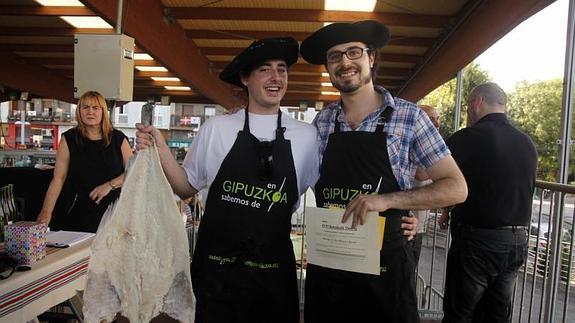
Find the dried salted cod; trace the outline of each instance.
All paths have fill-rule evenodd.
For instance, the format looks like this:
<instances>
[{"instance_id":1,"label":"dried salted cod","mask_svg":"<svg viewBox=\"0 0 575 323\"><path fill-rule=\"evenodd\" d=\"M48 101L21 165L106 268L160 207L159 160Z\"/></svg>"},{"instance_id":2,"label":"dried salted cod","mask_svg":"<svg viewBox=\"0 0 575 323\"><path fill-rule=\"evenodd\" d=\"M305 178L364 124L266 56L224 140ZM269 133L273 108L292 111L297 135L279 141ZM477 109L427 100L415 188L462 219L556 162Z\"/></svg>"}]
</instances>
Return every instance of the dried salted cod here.
<instances>
[{"instance_id":1,"label":"dried salted cod","mask_svg":"<svg viewBox=\"0 0 575 323\"><path fill-rule=\"evenodd\" d=\"M87 322L113 321L116 313L120 313L132 322L148 322L162 312L181 322L194 322L194 301L190 276L188 242L186 232L170 186L162 170L159 160L157 149L153 147L139 152L127 172L119 200L108 209L93 241L86 289L84 295L84 315Z\"/></svg>"}]
</instances>

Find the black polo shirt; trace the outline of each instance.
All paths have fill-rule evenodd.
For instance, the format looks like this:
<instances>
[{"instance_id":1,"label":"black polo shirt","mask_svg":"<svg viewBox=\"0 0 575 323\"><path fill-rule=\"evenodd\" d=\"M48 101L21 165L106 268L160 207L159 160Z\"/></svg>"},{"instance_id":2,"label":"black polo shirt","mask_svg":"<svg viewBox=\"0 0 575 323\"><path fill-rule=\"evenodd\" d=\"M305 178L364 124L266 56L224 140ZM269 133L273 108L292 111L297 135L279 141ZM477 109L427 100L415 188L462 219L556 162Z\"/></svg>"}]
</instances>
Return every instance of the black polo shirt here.
<instances>
[{"instance_id":1,"label":"black polo shirt","mask_svg":"<svg viewBox=\"0 0 575 323\"><path fill-rule=\"evenodd\" d=\"M537 154L534 144L528 136L511 125L504 113L493 113L485 116L474 125L458 131L449 138L447 143L467 182L468 188L468 196L465 202L455 207L451 214L453 223L462 223L482 228L494 228L504 226L516 225L525 226L529 225L534 187L536 178Z\"/></svg>"}]
</instances>

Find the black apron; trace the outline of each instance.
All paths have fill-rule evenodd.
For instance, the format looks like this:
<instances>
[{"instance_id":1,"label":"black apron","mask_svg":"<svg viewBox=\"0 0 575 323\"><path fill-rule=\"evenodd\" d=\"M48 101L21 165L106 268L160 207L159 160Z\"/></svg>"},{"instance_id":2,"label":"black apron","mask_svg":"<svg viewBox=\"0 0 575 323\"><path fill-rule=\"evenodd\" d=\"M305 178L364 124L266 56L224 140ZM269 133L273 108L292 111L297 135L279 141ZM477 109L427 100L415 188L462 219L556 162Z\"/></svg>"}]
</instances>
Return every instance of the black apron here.
<instances>
[{"instance_id":1,"label":"black apron","mask_svg":"<svg viewBox=\"0 0 575 323\"><path fill-rule=\"evenodd\" d=\"M192 283L197 300L196 311L196 322L299 322L299 310L295 259L290 238L292 209L298 198L297 182L290 141L284 138L285 128L281 128L281 110L278 114L276 137L272 142L261 142L250 133L248 112L246 108L243 132L239 131L236 141L224 160L210 188L205 211L198 233L198 240L192 263Z\"/></svg>"},{"instance_id":2,"label":"black apron","mask_svg":"<svg viewBox=\"0 0 575 323\"><path fill-rule=\"evenodd\" d=\"M402 232L401 225L401 216L407 215L407 211L391 209L379 214L386 218L383 244L380 256L380 276L337 270L309 264L307 268L305 292L305 323L329 322L419 322L415 290L413 253ZM380 194L399 191L399 186L392 171L387 150L387 135L383 130L393 111L392 107L387 107L380 115L375 132L354 131L340 132L339 111L336 116L334 133L330 134L328 143L325 150L320 171L320 177L315 187L315 196L318 207L345 206L358 194Z\"/></svg>"}]
</instances>

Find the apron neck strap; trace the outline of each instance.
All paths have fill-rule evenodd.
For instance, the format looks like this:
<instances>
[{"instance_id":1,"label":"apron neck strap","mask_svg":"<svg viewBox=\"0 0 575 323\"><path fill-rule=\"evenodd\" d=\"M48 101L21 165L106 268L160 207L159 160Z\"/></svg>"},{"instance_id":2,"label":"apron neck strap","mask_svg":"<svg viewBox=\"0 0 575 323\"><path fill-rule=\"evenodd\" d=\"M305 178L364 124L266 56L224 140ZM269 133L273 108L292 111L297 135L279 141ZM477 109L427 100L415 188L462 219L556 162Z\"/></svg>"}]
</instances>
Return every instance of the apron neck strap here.
<instances>
[{"instance_id":1,"label":"apron neck strap","mask_svg":"<svg viewBox=\"0 0 575 323\"><path fill-rule=\"evenodd\" d=\"M335 117L335 121L334 130L335 133L339 133L340 131L340 124L339 119L340 111L342 110L337 110Z\"/></svg>"},{"instance_id":2,"label":"apron neck strap","mask_svg":"<svg viewBox=\"0 0 575 323\"><path fill-rule=\"evenodd\" d=\"M393 109L391 106L387 106L380 114L377 121L377 126L375 132L378 133L383 131L383 129L389 120L392 113L393 113ZM334 132L340 132L340 126L339 117L341 109L336 112L335 121Z\"/></svg>"},{"instance_id":3,"label":"apron neck strap","mask_svg":"<svg viewBox=\"0 0 575 323\"><path fill-rule=\"evenodd\" d=\"M244 109L245 117L243 129L244 132L248 133L250 132L249 121L249 115L248 111L249 105Z\"/></svg>"},{"instance_id":4,"label":"apron neck strap","mask_svg":"<svg viewBox=\"0 0 575 323\"><path fill-rule=\"evenodd\" d=\"M285 127L282 127L281 124L282 111L278 110L277 122L276 135L276 139L281 138L283 139L283 134L286 130ZM245 117L243 131L250 134L248 106L245 109Z\"/></svg>"},{"instance_id":5,"label":"apron neck strap","mask_svg":"<svg viewBox=\"0 0 575 323\"><path fill-rule=\"evenodd\" d=\"M378 118L376 130L377 133L382 132L386 124L389 122L391 114L393 113L393 109L391 106L387 106L380 114Z\"/></svg>"}]
</instances>

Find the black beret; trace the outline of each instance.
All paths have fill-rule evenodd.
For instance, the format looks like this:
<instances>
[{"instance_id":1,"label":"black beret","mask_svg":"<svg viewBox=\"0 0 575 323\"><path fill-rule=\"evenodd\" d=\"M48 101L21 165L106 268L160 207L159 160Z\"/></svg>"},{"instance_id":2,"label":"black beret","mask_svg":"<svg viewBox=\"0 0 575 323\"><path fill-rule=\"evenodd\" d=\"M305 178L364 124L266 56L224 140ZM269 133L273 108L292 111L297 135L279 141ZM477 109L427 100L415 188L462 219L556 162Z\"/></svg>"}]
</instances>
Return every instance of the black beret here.
<instances>
[{"instance_id":1,"label":"black beret","mask_svg":"<svg viewBox=\"0 0 575 323\"><path fill-rule=\"evenodd\" d=\"M280 59L285 61L288 67L297 61L298 57L298 43L293 37L284 37L280 38L268 38L255 41L247 48L235 57L222 71L219 76L222 81L236 85L240 87L244 87L240 78L240 73L246 69L251 68L268 60L273 59Z\"/></svg>"},{"instance_id":2,"label":"black beret","mask_svg":"<svg viewBox=\"0 0 575 323\"><path fill-rule=\"evenodd\" d=\"M376 21L369 20L352 23L334 23L326 26L320 29L305 39L301 45L300 52L303 58L309 63L318 65L325 64L326 60L326 52L332 47L339 44L351 42L361 42L374 47L373 50L383 47L389 40L389 32L386 26Z\"/></svg>"}]
</instances>

